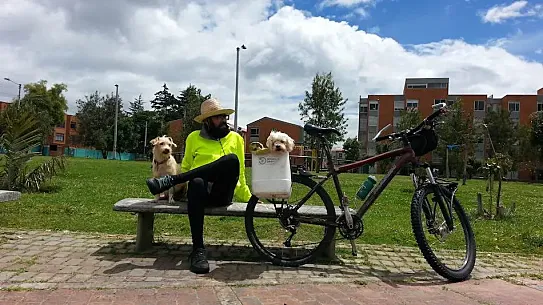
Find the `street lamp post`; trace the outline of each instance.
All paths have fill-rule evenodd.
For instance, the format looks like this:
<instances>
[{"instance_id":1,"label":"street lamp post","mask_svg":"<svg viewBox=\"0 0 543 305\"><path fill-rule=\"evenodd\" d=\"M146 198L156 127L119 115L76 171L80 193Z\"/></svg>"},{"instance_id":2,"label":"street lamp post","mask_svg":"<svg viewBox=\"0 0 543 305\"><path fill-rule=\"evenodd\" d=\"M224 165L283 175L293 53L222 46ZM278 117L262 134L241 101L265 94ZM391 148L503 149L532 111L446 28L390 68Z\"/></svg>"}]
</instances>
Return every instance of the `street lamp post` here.
<instances>
[{"instance_id":1,"label":"street lamp post","mask_svg":"<svg viewBox=\"0 0 543 305\"><path fill-rule=\"evenodd\" d=\"M237 53L236 64L236 74L235 93L235 113L234 130L237 131L238 129L238 115L239 117L238 110L238 92L239 72L239 56L240 48L245 50L246 48L244 44L242 44L241 47L237 47L236 49Z\"/></svg>"},{"instance_id":2,"label":"street lamp post","mask_svg":"<svg viewBox=\"0 0 543 305\"><path fill-rule=\"evenodd\" d=\"M115 161L117 158L117 130L118 112L118 86L119 85L115 84L116 90L116 94L115 105L116 109L115 110L115 117L114 136L114 143L113 147L114 157Z\"/></svg>"},{"instance_id":3,"label":"street lamp post","mask_svg":"<svg viewBox=\"0 0 543 305\"><path fill-rule=\"evenodd\" d=\"M4 80L11 82L17 85L18 85L18 104L20 104L21 96L21 86L23 86L19 83L15 82L9 78L5 77Z\"/></svg>"}]
</instances>

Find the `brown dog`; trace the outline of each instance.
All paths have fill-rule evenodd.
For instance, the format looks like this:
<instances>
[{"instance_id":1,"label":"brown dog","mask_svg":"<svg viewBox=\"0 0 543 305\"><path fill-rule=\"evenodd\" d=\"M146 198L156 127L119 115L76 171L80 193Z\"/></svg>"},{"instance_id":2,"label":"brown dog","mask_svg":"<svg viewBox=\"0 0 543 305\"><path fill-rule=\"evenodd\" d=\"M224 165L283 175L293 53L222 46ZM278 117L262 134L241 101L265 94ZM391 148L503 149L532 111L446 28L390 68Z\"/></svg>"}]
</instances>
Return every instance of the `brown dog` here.
<instances>
[{"instance_id":1,"label":"brown dog","mask_svg":"<svg viewBox=\"0 0 543 305\"><path fill-rule=\"evenodd\" d=\"M175 175L180 172L179 167L175 159L172 155L173 148L177 146L171 137L165 136L157 137L150 141L153 146L152 152L153 154L153 160L152 169L153 177L161 177L167 175ZM186 183L175 186L169 189L167 194L169 203L174 203L174 194L185 189ZM158 201L162 196L167 195L164 193L155 195L155 201Z\"/></svg>"}]
</instances>

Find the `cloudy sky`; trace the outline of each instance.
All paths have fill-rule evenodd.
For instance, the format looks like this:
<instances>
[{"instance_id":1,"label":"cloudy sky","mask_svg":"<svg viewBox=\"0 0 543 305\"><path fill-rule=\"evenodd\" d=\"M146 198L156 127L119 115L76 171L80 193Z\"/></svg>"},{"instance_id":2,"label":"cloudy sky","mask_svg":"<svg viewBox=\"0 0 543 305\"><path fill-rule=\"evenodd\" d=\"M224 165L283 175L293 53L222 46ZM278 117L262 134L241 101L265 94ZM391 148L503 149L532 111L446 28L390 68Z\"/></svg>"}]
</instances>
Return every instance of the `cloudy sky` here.
<instances>
[{"instance_id":1,"label":"cloudy sky","mask_svg":"<svg viewBox=\"0 0 543 305\"><path fill-rule=\"evenodd\" d=\"M523 1L441 0L193 0L1 0L0 5L0 76L24 83L47 79L50 83L63 82L68 85L69 113L77 112L75 101L96 90L105 94L115 92L114 84L119 84L119 93L126 103L141 94L147 102L165 81L176 94L191 83L221 100L225 106L234 107L236 47L244 44L248 47L240 53L239 125L244 125L263 116L300 123L297 107L316 72L331 71L347 102L346 114L349 119L349 136L356 135L358 98L370 94L400 94L405 77L450 77L450 93L476 93L500 96L508 93L533 94L543 86L543 4L541 0ZM0 100L10 100L17 95L17 86L0 79Z\"/></svg>"}]
</instances>

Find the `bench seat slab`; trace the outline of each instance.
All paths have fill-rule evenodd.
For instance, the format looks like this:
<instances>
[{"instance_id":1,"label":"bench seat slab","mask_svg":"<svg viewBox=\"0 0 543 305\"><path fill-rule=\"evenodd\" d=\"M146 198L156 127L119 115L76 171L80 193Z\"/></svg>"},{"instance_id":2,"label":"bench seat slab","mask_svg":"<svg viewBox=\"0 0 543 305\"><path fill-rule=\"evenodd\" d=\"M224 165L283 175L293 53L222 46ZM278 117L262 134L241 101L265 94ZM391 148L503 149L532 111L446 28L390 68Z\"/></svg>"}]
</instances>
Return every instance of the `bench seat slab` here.
<instances>
[{"instance_id":1,"label":"bench seat slab","mask_svg":"<svg viewBox=\"0 0 543 305\"><path fill-rule=\"evenodd\" d=\"M165 199L158 202L153 202L153 199L141 198L127 198L119 201L113 207L114 211L142 213L156 213L179 214L187 214L187 201L178 201L173 204L169 204ZM233 202L232 204L226 207L213 207L205 209L205 215L216 216L245 216L245 211L248 203ZM315 206L303 205L298 211L300 215L309 216L316 216L325 217L327 214L324 206ZM276 217L276 212L273 204L269 203L264 203L256 205L255 212L255 217ZM336 206L336 215L341 215L341 210Z\"/></svg>"}]
</instances>

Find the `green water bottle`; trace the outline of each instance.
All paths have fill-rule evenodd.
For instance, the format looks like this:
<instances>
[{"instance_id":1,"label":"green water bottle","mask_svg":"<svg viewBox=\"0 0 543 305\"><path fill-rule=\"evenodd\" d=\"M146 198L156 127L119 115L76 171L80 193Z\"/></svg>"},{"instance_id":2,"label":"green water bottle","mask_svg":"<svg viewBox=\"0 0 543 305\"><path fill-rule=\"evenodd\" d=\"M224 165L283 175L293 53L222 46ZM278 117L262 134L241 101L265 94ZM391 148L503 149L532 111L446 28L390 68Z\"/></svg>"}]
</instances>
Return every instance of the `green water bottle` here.
<instances>
[{"instance_id":1,"label":"green water bottle","mask_svg":"<svg viewBox=\"0 0 543 305\"><path fill-rule=\"evenodd\" d=\"M375 176L368 176L367 180L365 181L359 189L356 195L360 200L364 200L371 190L375 185L377 182Z\"/></svg>"}]
</instances>

